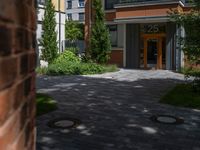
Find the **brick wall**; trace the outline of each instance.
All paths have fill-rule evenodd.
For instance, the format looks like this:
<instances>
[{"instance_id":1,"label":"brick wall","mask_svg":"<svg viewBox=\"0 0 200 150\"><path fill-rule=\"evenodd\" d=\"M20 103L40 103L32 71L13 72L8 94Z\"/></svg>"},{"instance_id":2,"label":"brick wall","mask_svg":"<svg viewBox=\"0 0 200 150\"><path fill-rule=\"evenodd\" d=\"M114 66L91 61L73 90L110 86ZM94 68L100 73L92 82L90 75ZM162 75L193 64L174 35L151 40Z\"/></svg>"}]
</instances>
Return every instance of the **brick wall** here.
<instances>
[{"instance_id":1,"label":"brick wall","mask_svg":"<svg viewBox=\"0 0 200 150\"><path fill-rule=\"evenodd\" d=\"M110 56L110 60L107 62L110 64L115 64L119 67L123 67L123 50L112 50Z\"/></svg>"},{"instance_id":2,"label":"brick wall","mask_svg":"<svg viewBox=\"0 0 200 150\"><path fill-rule=\"evenodd\" d=\"M36 14L34 0L0 0L0 150L35 150L35 119L35 75L34 70L36 62L35 47Z\"/></svg>"}]
</instances>

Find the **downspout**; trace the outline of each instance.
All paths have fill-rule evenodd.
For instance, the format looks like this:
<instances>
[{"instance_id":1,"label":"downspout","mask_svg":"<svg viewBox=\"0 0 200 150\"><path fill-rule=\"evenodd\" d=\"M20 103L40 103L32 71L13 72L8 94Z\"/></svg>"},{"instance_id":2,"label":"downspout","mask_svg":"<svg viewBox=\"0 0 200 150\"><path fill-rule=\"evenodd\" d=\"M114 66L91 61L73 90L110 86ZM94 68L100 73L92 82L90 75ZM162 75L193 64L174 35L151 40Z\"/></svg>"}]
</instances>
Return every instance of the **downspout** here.
<instances>
[{"instance_id":1,"label":"downspout","mask_svg":"<svg viewBox=\"0 0 200 150\"><path fill-rule=\"evenodd\" d=\"M59 18L59 53L61 53L61 19L60 6L60 0L58 0L58 3L59 7L58 5Z\"/></svg>"}]
</instances>

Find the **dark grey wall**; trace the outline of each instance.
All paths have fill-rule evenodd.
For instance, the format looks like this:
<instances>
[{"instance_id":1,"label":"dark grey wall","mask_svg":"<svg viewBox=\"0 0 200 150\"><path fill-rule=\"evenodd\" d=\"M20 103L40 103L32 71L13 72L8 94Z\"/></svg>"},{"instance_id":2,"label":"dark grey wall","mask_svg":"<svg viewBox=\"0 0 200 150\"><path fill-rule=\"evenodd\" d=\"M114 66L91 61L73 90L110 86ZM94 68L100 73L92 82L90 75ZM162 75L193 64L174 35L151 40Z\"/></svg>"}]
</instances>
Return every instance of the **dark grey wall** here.
<instances>
[{"instance_id":1,"label":"dark grey wall","mask_svg":"<svg viewBox=\"0 0 200 150\"><path fill-rule=\"evenodd\" d=\"M135 69L139 68L140 64L140 58L139 60L140 56L139 58L140 52L139 47L140 47L139 43L140 35L140 28L139 24L127 24L126 27L126 67L129 68Z\"/></svg>"},{"instance_id":2,"label":"dark grey wall","mask_svg":"<svg viewBox=\"0 0 200 150\"><path fill-rule=\"evenodd\" d=\"M172 23L167 23L166 30L167 35L166 40L166 69L169 70L175 70L176 54L176 49L175 51L176 47L176 24Z\"/></svg>"}]
</instances>

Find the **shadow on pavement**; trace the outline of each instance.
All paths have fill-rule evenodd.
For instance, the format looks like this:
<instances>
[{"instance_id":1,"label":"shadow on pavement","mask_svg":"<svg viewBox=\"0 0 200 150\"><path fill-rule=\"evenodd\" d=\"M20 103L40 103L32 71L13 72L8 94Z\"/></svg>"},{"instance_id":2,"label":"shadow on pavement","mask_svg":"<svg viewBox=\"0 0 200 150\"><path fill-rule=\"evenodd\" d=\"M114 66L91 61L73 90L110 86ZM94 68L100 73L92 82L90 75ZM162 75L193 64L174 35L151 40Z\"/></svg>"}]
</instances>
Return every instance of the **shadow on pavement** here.
<instances>
[{"instance_id":1,"label":"shadow on pavement","mask_svg":"<svg viewBox=\"0 0 200 150\"><path fill-rule=\"evenodd\" d=\"M173 87L175 84L184 82L180 80L168 79L148 79L134 81L130 82L111 79L77 76L49 77L42 76L38 78L37 84L38 92L48 93L51 96L58 102L59 109L46 115L37 118L37 150L200 150L200 111L196 110L175 107L158 103L160 97ZM70 117L79 119L82 123L78 127L71 129L57 129L49 128L46 124L51 120L60 117ZM185 123L181 125L169 125L161 124L151 121L150 116L159 114L172 115L184 118Z\"/></svg>"}]
</instances>

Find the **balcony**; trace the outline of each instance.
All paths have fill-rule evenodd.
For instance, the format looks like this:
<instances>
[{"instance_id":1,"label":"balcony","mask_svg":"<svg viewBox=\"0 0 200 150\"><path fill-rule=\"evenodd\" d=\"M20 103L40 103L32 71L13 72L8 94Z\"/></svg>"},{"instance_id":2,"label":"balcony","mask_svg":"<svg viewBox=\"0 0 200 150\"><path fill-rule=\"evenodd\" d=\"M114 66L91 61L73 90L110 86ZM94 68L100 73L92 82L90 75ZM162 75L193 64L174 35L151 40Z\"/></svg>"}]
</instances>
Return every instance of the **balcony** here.
<instances>
[{"instance_id":1,"label":"balcony","mask_svg":"<svg viewBox=\"0 0 200 150\"><path fill-rule=\"evenodd\" d=\"M189 0L118 0L118 2L114 7L118 8L119 7L134 6L134 5L137 6L151 5L162 4L168 4L173 3L171 4L176 3L182 3L183 5Z\"/></svg>"}]
</instances>

